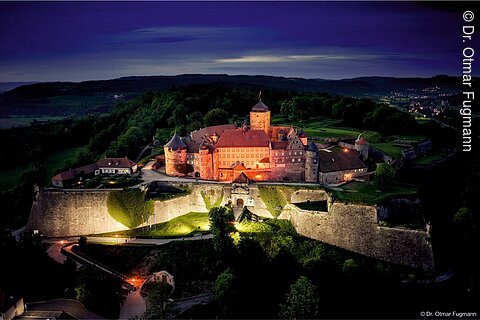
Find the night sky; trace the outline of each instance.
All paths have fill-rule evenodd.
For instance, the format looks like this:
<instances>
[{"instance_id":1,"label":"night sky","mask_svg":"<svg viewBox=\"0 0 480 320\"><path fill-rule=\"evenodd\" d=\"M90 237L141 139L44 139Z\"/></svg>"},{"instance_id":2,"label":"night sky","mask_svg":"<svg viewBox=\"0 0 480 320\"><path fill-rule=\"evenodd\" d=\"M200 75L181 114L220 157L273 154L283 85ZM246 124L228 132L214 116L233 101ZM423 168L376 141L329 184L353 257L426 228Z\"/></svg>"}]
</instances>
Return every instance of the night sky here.
<instances>
[{"instance_id":1,"label":"night sky","mask_svg":"<svg viewBox=\"0 0 480 320\"><path fill-rule=\"evenodd\" d=\"M364 76L418 76L427 77L440 74L461 75L462 30L462 11L449 9L431 3L395 2L185 2L46 2L40 3L18 2L12 3L0 2L0 81L39 81L105 79L134 75L172 75L190 73L260 74L312 78L337 79Z\"/></svg>"}]
</instances>

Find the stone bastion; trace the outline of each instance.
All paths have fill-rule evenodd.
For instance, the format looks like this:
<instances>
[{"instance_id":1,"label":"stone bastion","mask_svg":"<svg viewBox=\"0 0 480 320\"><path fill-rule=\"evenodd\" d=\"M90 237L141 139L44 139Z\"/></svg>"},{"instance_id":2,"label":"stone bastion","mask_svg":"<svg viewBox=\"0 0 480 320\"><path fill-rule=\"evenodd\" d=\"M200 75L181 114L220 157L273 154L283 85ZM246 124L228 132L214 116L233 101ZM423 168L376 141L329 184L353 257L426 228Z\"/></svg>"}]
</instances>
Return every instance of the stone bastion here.
<instances>
[{"instance_id":1,"label":"stone bastion","mask_svg":"<svg viewBox=\"0 0 480 320\"><path fill-rule=\"evenodd\" d=\"M427 230L414 230L396 227L385 227L378 224L378 217L385 214L387 207L336 202L322 189L304 189L298 187L281 186L286 202L278 218L290 220L298 233L306 237L317 240L367 256L393 263L433 271L434 263L430 235ZM46 237L62 237L97 234L127 230L128 228L110 216L107 205L108 194L115 190L65 190L43 189L33 204L26 230L37 230ZM204 197L209 196L211 204L219 200L221 204L234 203L235 197L245 197L244 205L255 214L265 217L273 218L255 185L249 186L248 192L238 193L232 192L232 185L191 183L188 186L190 193L163 201L158 200L154 201L154 212L142 226L168 221L176 217L192 212L208 212ZM296 204L308 202L327 201L327 211L301 210Z\"/></svg>"}]
</instances>

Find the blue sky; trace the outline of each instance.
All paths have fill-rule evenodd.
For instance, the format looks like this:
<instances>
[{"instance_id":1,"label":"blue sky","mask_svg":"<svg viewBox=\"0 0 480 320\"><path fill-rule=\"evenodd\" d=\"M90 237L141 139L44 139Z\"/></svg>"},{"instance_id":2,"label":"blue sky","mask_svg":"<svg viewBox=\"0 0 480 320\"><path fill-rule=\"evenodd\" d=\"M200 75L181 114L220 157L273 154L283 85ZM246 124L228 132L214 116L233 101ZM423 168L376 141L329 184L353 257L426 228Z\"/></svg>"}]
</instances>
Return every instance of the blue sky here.
<instances>
[{"instance_id":1,"label":"blue sky","mask_svg":"<svg viewBox=\"0 0 480 320\"><path fill-rule=\"evenodd\" d=\"M400 2L142 2L0 2L0 81L40 81L106 79L134 75L172 75L190 73L262 74L294 77L337 79L364 76L433 76L438 74L461 75L461 41L462 11L426 3Z\"/></svg>"}]
</instances>

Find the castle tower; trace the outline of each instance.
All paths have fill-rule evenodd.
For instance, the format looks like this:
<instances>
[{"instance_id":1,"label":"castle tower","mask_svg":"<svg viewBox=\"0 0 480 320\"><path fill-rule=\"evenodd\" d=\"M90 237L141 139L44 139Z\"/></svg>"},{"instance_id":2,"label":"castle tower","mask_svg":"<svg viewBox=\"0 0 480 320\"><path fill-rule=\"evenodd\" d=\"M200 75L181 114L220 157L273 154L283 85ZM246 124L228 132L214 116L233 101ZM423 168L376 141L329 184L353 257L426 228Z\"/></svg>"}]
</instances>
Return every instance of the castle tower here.
<instances>
[{"instance_id":1,"label":"castle tower","mask_svg":"<svg viewBox=\"0 0 480 320\"><path fill-rule=\"evenodd\" d=\"M363 136L361 133L355 141L355 151L356 149L359 153L362 160L366 160L368 157L369 144Z\"/></svg>"},{"instance_id":2,"label":"castle tower","mask_svg":"<svg viewBox=\"0 0 480 320\"><path fill-rule=\"evenodd\" d=\"M259 95L259 100L257 104L253 107L250 113L250 130L262 130L269 134L270 128L270 112L267 107L261 100L261 91Z\"/></svg>"},{"instance_id":3,"label":"castle tower","mask_svg":"<svg viewBox=\"0 0 480 320\"><path fill-rule=\"evenodd\" d=\"M164 147L165 158L166 174L170 175L174 175L179 174L175 166L183 164L186 165L187 163L187 146L180 138L176 132L170 140Z\"/></svg>"},{"instance_id":4,"label":"castle tower","mask_svg":"<svg viewBox=\"0 0 480 320\"><path fill-rule=\"evenodd\" d=\"M212 179L213 177L212 159L212 155L210 151L206 145L202 144L199 149L199 170L200 178L205 179Z\"/></svg>"},{"instance_id":5,"label":"castle tower","mask_svg":"<svg viewBox=\"0 0 480 320\"><path fill-rule=\"evenodd\" d=\"M318 157L318 148L314 142L310 141L307 148L306 152L305 167L305 181L308 182L317 183L318 181L318 168L319 164Z\"/></svg>"}]
</instances>

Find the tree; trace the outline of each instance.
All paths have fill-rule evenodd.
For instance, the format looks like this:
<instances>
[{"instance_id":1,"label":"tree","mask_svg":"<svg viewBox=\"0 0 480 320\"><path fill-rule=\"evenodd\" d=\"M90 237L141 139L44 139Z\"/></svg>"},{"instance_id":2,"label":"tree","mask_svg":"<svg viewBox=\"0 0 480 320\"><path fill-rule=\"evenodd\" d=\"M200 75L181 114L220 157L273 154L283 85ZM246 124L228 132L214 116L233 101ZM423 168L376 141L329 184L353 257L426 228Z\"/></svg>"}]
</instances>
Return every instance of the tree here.
<instances>
[{"instance_id":1,"label":"tree","mask_svg":"<svg viewBox=\"0 0 480 320\"><path fill-rule=\"evenodd\" d=\"M216 108L207 112L207 113L204 118L205 125L208 126L218 125L223 124L228 122L228 120L229 114L224 110L220 108Z\"/></svg>"},{"instance_id":2,"label":"tree","mask_svg":"<svg viewBox=\"0 0 480 320\"><path fill-rule=\"evenodd\" d=\"M215 282L214 288L215 300L217 301L219 309L219 316L224 317L234 315L234 312L238 296L237 285L236 286L237 277L233 274L232 270L228 268L218 276Z\"/></svg>"},{"instance_id":3,"label":"tree","mask_svg":"<svg viewBox=\"0 0 480 320\"><path fill-rule=\"evenodd\" d=\"M395 172L394 168L390 165L385 163L379 164L375 172L375 176L374 180L376 184L380 187L384 188L394 183L395 177Z\"/></svg>"},{"instance_id":4,"label":"tree","mask_svg":"<svg viewBox=\"0 0 480 320\"><path fill-rule=\"evenodd\" d=\"M301 276L290 288L290 292L287 294L285 303L280 305L280 317L287 318L316 318L318 314L318 307L320 300L316 286L307 278L305 276Z\"/></svg>"},{"instance_id":5,"label":"tree","mask_svg":"<svg viewBox=\"0 0 480 320\"><path fill-rule=\"evenodd\" d=\"M461 207L463 208L458 209L453 218L453 221L455 225L462 227L470 225L474 223L474 219L470 209L465 207Z\"/></svg>"},{"instance_id":6,"label":"tree","mask_svg":"<svg viewBox=\"0 0 480 320\"><path fill-rule=\"evenodd\" d=\"M348 259L346 260L345 260L342 266L342 271L348 276L353 276L358 273L359 266L358 265L356 261L352 259Z\"/></svg>"},{"instance_id":7,"label":"tree","mask_svg":"<svg viewBox=\"0 0 480 320\"><path fill-rule=\"evenodd\" d=\"M209 212L210 227L212 232L214 236L213 241L215 250L219 253L220 257L227 258L231 252L233 248L233 241L230 234L236 230L232 222L235 220L233 212L230 208L222 206L223 207L213 207Z\"/></svg>"},{"instance_id":8,"label":"tree","mask_svg":"<svg viewBox=\"0 0 480 320\"><path fill-rule=\"evenodd\" d=\"M83 236L81 236L78 241L78 245L80 250L85 250L87 246L87 237Z\"/></svg>"},{"instance_id":9,"label":"tree","mask_svg":"<svg viewBox=\"0 0 480 320\"><path fill-rule=\"evenodd\" d=\"M169 304L168 305L168 300L172 292L172 286L167 283L156 283L149 289L146 305L146 311L143 318L150 319L165 319Z\"/></svg>"},{"instance_id":10,"label":"tree","mask_svg":"<svg viewBox=\"0 0 480 320\"><path fill-rule=\"evenodd\" d=\"M87 309L99 314L107 318L117 318L119 314L121 305L126 297L127 290L122 288L122 281L116 277L99 270L95 267L88 265L81 268L77 285L75 289L77 295L76 299L83 303Z\"/></svg>"}]
</instances>

